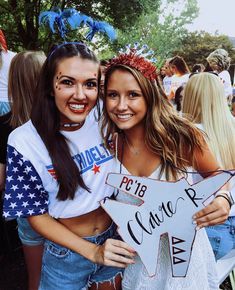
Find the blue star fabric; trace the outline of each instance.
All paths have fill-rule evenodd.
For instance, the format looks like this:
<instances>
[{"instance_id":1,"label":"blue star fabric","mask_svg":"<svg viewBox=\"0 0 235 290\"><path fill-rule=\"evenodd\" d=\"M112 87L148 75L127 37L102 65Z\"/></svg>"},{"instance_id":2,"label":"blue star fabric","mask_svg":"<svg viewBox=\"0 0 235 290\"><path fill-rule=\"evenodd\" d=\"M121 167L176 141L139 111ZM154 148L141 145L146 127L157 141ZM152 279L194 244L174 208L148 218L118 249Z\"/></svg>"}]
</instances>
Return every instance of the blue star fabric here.
<instances>
[{"instance_id":1,"label":"blue star fabric","mask_svg":"<svg viewBox=\"0 0 235 290\"><path fill-rule=\"evenodd\" d=\"M6 219L12 219L20 217L27 217L31 216L44 214L48 212L48 194L45 190L40 177L34 167L29 161L25 159L23 155L18 152L14 147L8 145L7 162L6 185L3 204L3 217Z\"/></svg>"}]
</instances>

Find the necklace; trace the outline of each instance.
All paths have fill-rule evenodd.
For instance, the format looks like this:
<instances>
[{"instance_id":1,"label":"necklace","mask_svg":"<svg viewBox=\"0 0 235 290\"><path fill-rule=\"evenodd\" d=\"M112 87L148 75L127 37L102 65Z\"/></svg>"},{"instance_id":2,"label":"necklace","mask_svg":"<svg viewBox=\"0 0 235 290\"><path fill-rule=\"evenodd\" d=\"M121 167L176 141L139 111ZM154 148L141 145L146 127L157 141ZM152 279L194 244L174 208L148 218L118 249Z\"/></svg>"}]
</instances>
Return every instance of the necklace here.
<instances>
[{"instance_id":1,"label":"necklace","mask_svg":"<svg viewBox=\"0 0 235 290\"><path fill-rule=\"evenodd\" d=\"M78 123L61 123L60 126L65 128L78 127L82 125L84 123L82 122Z\"/></svg>"},{"instance_id":2,"label":"necklace","mask_svg":"<svg viewBox=\"0 0 235 290\"><path fill-rule=\"evenodd\" d=\"M125 141L127 145L131 152L135 155L139 155L140 153L140 149L135 149L128 141L127 137L124 135Z\"/></svg>"}]
</instances>

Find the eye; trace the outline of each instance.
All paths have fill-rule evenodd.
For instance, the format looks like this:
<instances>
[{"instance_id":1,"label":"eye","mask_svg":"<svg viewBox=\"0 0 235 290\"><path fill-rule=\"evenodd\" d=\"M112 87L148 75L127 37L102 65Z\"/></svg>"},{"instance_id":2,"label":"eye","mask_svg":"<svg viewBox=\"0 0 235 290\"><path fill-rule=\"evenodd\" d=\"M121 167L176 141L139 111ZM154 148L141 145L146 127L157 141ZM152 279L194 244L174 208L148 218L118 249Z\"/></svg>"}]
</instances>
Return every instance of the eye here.
<instances>
[{"instance_id":1,"label":"eye","mask_svg":"<svg viewBox=\"0 0 235 290\"><path fill-rule=\"evenodd\" d=\"M96 88L97 86L97 82L95 81L88 81L86 84L87 87L90 88Z\"/></svg>"},{"instance_id":2,"label":"eye","mask_svg":"<svg viewBox=\"0 0 235 290\"><path fill-rule=\"evenodd\" d=\"M129 96L132 98L140 96L139 95L139 94L133 91L129 93Z\"/></svg>"},{"instance_id":3,"label":"eye","mask_svg":"<svg viewBox=\"0 0 235 290\"><path fill-rule=\"evenodd\" d=\"M107 95L107 97L112 98L113 98L117 97L117 93L115 92L108 92Z\"/></svg>"},{"instance_id":4,"label":"eye","mask_svg":"<svg viewBox=\"0 0 235 290\"><path fill-rule=\"evenodd\" d=\"M61 84L68 86L72 86L73 84L73 82L72 81L68 79L65 79L61 81Z\"/></svg>"}]
</instances>

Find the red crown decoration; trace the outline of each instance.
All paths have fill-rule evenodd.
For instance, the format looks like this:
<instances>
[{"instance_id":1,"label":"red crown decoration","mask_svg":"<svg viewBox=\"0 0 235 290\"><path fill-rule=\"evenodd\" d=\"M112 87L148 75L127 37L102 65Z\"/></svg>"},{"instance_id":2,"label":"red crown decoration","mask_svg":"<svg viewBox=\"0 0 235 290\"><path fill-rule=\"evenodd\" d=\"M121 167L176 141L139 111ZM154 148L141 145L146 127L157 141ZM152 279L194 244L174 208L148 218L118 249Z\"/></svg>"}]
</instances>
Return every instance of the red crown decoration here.
<instances>
[{"instance_id":1,"label":"red crown decoration","mask_svg":"<svg viewBox=\"0 0 235 290\"><path fill-rule=\"evenodd\" d=\"M133 48L129 45L126 46L126 51L121 50L118 56L110 60L107 66L106 71L109 70L112 66L120 64L132 67L141 72L144 76L145 77L150 80L155 80L157 77L157 67L152 63L157 61L156 60L155 58L148 59L147 57L151 56L154 52L152 50L145 52L144 51L149 48L148 47L147 45L143 45L139 50L138 48L139 44L135 43Z\"/></svg>"},{"instance_id":2,"label":"red crown decoration","mask_svg":"<svg viewBox=\"0 0 235 290\"><path fill-rule=\"evenodd\" d=\"M5 37L1 29L0 30L0 43L3 49L3 50L7 51L7 45Z\"/></svg>"}]
</instances>

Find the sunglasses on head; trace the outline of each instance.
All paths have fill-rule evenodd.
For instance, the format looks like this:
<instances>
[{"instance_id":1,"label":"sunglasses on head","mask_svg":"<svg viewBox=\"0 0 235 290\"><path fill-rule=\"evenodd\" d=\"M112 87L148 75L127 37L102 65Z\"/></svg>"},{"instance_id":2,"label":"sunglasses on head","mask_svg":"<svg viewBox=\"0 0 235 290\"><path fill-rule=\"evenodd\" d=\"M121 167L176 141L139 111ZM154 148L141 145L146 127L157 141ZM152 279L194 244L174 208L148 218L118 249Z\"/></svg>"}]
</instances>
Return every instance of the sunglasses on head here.
<instances>
[{"instance_id":1,"label":"sunglasses on head","mask_svg":"<svg viewBox=\"0 0 235 290\"><path fill-rule=\"evenodd\" d=\"M217 73L213 71L205 71L201 72L192 72L189 76L189 78L193 76L194 75L196 75L202 73L209 73L214 75L219 76L218 73Z\"/></svg>"}]
</instances>

